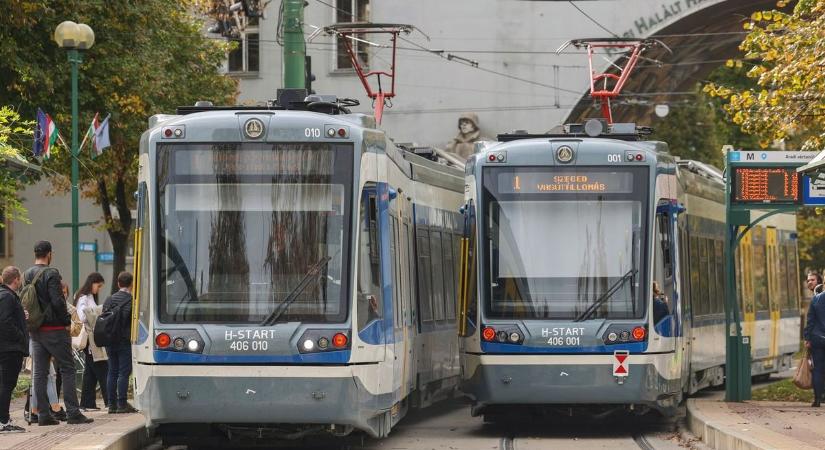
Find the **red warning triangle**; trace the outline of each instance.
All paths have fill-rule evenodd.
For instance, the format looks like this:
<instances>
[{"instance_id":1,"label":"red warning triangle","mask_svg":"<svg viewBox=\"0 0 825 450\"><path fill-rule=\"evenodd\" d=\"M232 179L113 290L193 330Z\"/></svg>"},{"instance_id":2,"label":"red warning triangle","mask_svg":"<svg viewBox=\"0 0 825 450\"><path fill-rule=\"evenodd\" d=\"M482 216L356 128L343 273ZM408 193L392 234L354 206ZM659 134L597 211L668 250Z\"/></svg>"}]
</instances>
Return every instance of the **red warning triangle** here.
<instances>
[{"instance_id":1,"label":"red warning triangle","mask_svg":"<svg viewBox=\"0 0 825 450\"><path fill-rule=\"evenodd\" d=\"M626 359L627 359L628 355L626 354L614 354L615 357L619 363L619 364L623 364Z\"/></svg>"},{"instance_id":2,"label":"red warning triangle","mask_svg":"<svg viewBox=\"0 0 825 450\"><path fill-rule=\"evenodd\" d=\"M627 374L627 370L626 369L623 365L619 365L615 370L614 373L617 374Z\"/></svg>"}]
</instances>

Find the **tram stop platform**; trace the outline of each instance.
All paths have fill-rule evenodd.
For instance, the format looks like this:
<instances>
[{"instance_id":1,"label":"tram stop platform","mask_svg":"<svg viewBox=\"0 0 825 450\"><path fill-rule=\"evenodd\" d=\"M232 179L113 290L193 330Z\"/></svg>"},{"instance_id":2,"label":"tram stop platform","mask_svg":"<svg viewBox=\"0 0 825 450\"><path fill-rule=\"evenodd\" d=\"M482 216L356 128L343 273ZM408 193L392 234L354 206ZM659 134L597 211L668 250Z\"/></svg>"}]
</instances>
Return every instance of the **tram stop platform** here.
<instances>
[{"instance_id":1,"label":"tram stop platform","mask_svg":"<svg viewBox=\"0 0 825 450\"><path fill-rule=\"evenodd\" d=\"M727 403L717 398L692 398L687 400L687 420L691 432L711 448L719 450L794 449L794 450L825 449L825 408L811 408L809 403L749 401L740 403Z\"/></svg>"},{"instance_id":2,"label":"tram stop platform","mask_svg":"<svg viewBox=\"0 0 825 450\"><path fill-rule=\"evenodd\" d=\"M11 418L15 424L26 428L26 433L0 434L0 450L39 450L44 449L67 450L94 450L113 449L120 450L141 448L150 442L145 427L144 417L139 414L108 414L105 410L84 412L89 417L94 419L94 423L79 425L68 425L64 422L54 426L39 426L35 423L29 425L25 422L23 414L23 402L13 401L11 411Z\"/></svg>"}]
</instances>

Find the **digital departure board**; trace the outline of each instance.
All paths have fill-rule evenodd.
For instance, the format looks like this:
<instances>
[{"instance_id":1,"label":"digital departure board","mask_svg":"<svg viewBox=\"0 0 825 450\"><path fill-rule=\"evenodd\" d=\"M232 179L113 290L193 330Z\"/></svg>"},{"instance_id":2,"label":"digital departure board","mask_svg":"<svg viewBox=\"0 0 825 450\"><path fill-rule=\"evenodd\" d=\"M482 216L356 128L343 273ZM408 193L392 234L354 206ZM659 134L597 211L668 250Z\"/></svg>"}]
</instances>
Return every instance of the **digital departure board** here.
<instances>
[{"instance_id":1,"label":"digital departure board","mask_svg":"<svg viewBox=\"0 0 825 450\"><path fill-rule=\"evenodd\" d=\"M512 194L558 193L562 194L573 193L596 193L619 194L633 192L633 174L628 172L587 171L563 172L554 171L548 172L541 172L521 170L498 173L498 192Z\"/></svg>"},{"instance_id":2,"label":"digital departure board","mask_svg":"<svg viewBox=\"0 0 825 450\"><path fill-rule=\"evenodd\" d=\"M294 175L298 176L331 175L335 170L335 153L327 143L255 144L223 144L205 145L195 144L186 147L169 145L169 148L174 148L174 174L179 175L278 175L283 176Z\"/></svg>"},{"instance_id":3,"label":"digital departure board","mask_svg":"<svg viewBox=\"0 0 825 450\"><path fill-rule=\"evenodd\" d=\"M732 187L732 194L734 202L776 204L795 204L800 202L800 178L795 167L734 167L734 177Z\"/></svg>"}]
</instances>

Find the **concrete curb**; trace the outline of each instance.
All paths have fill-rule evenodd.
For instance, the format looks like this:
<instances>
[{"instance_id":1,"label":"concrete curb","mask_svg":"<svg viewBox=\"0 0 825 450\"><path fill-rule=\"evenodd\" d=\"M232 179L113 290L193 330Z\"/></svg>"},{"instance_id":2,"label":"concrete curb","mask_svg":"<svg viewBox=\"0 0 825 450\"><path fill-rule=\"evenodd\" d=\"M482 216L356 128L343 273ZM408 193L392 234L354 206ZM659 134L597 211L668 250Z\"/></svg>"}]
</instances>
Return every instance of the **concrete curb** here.
<instances>
[{"instance_id":1,"label":"concrete curb","mask_svg":"<svg viewBox=\"0 0 825 450\"><path fill-rule=\"evenodd\" d=\"M121 421L75 435L53 448L57 450L130 450L142 448L148 445L151 441L148 431L145 426L145 418L141 415L136 415L126 420Z\"/></svg>"},{"instance_id":2,"label":"concrete curb","mask_svg":"<svg viewBox=\"0 0 825 450\"><path fill-rule=\"evenodd\" d=\"M753 450L816 449L797 440L760 427L735 413L729 410L723 402L693 399L687 399L687 421L690 431L710 447L717 450ZM705 403L706 411L700 407L700 403Z\"/></svg>"}]
</instances>

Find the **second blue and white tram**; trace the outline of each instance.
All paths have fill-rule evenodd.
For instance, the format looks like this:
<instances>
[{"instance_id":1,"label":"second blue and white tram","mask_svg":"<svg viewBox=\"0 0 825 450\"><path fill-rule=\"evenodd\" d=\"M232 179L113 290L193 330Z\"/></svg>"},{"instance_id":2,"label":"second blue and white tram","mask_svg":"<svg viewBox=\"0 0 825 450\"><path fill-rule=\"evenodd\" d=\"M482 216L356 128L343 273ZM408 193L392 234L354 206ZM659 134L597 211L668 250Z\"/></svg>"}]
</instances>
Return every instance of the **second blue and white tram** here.
<instances>
[{"instance_id":1,"label":"second blue and white tram","mask_svg":"<svg viewBox=\"0 0 825 450\"><path fill-rule=\"evenodd\" d=\"M629 133L588 137L582 131L553 135L502 135L466 164L464 230L460 291L462 390L473 400L473 414L495 419L521 405L537 411L563 407L565 411L607 412L621 410L673 412L686 394L724 381L724 186L720 173L702 164L678 160L668 154L665 143L640 140L634 126ZM781 214L751 232L736 260L746 334L753 337L754 374L766 374L788 366L799 341L798 279L794 215Z\"/></svg>"}]
</instances>

